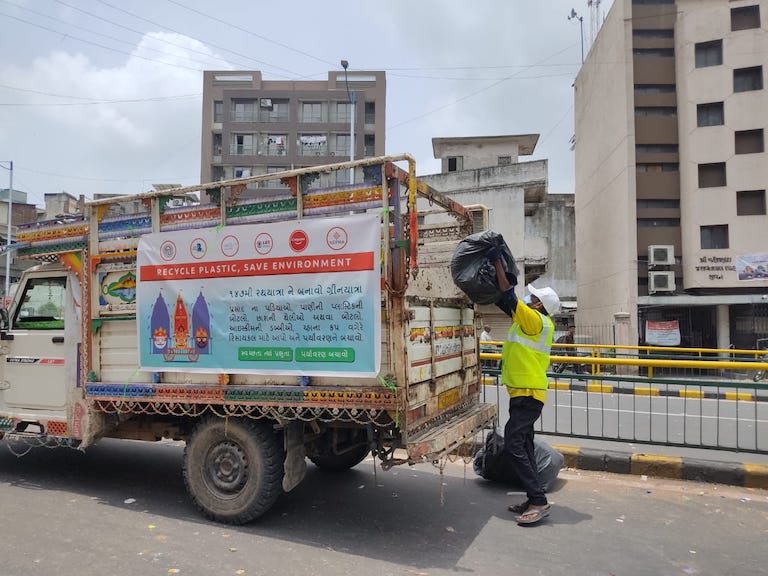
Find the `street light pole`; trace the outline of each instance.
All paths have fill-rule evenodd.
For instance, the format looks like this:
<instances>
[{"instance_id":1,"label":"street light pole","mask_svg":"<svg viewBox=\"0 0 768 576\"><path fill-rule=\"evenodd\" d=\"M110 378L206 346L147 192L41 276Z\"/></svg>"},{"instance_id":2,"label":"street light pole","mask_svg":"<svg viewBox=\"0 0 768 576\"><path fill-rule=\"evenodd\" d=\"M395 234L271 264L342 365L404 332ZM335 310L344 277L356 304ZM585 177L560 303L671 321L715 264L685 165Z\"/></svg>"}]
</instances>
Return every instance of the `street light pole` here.
<instances>
[{"instance_id":1,"label":"street light pole","mask_svg":"<svg viewBox=\"0 0 768 576\"><path fill-rule=\"evenodd\" d=\"M583 17L578 15L574 8L568 16L568 20L574 19L578 19L580 26L581 53L581 61L583 65L584 59L584 50L583 27Z\"/></svg>"},{"instance_id":2,"label":"street light pole","mask_svg":"<svg viewBox=\"0 0 768 576\"><path fill-rule=\"evenodd\" d=\"M12 212L13 176L13 161L8 161L9 165L9 179L8 208L7 231L6 256L5 285L5 291L4 295L7 299L9 295L10 283L10 270L12 255L10 247L11 243L12 223Z\"/></svg>"},{"instance_id":3,"label":"street light pole","mask_svg":"<svg viewBox=\"0 0 768 576\"><path fill-rule=\"evenodd\" d=\"M354 125L355 117L355 96L354 92L350 93L348 81L347 70L349 64L347 60L340 60L345 73L345 83L349 101L350 103L350 161L354 161L355 145L355 129ZM354 168L350 168L350 184L354 184Z\"/></svg>"}]
</instances>

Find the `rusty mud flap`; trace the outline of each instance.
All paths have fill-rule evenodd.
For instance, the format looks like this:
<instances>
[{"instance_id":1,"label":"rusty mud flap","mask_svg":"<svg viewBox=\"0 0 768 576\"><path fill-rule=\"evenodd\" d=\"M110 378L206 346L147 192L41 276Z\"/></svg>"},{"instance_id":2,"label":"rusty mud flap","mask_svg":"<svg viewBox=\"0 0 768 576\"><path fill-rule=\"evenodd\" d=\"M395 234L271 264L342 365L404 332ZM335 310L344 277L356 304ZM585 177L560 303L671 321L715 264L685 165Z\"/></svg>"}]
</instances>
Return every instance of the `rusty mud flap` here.
<instances>
[{"instance_id":1,"label":"rusty mud flap","mask_svg":"<svg viewBox=\"0 0 768 576\"><path fill-rule=\"evenodd\" d=\"M497 419L497 405L479 403L457 414L449 420L408 439L406 447L409 460L414 462L429 461L434 461L455 450L472 439L479 432L484 429L493 428Z\"/></svg>"}]
</instances>

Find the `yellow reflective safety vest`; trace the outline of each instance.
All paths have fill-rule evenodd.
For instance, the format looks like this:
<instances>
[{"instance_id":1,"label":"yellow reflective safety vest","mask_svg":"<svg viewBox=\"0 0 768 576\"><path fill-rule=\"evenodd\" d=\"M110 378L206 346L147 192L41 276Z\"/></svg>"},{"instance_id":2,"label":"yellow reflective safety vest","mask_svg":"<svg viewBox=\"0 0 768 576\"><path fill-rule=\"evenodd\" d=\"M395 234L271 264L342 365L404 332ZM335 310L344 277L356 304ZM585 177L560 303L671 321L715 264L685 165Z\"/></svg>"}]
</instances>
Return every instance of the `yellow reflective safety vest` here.
<instances>
[{"instance_id":1,"label":"yellow reflective safety vest","mask_svg":"<svg viewBox=\"0 0 768 576\"><path fill-rule=\"evenodd\" d=\"M548 316L542 314L542 330L540 334L534 335L527 335L516 321L509 330L502 349L502 382L507 386L513 388L546 390L548 386L548 380L546 374L550 359L550 353L554 332L554 324Z\"/></svg>"}]
</instances>

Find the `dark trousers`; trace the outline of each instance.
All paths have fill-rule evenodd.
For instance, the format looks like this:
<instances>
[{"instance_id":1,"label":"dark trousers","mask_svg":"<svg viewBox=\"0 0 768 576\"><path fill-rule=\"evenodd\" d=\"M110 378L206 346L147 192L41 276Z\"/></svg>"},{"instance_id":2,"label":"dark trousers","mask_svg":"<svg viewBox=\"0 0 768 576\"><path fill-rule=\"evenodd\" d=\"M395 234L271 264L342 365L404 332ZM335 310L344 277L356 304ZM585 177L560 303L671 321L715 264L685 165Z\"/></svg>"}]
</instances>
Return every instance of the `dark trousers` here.
<instances>
[{"instance_id":1,"label":"dark trousers","mask_svg":"<svg viewBox=\"0 0 768 576\"><path fill-rule=\"evenodd\" d=\"M542 485L539 479L537 464L534 453L534 423L541 415L543 403L529 396L510 397L509 408L509 419L505 427L505 433L504 437L505 449L513 458L515 470L525 490L530 504L538 506L547 504L547 499Z\"/></svg>"}]
</instances>

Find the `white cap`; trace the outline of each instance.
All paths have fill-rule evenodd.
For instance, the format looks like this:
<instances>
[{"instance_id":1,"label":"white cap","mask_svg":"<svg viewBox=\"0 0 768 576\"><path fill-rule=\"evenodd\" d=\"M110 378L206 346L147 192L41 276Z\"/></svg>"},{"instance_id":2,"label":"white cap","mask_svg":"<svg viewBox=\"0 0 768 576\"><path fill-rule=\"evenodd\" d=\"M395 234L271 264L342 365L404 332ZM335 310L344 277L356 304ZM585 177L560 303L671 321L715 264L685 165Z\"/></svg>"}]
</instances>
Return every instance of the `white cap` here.
<instances>
[{"instance_id":1,"label":"white cap","mask_svg":"<svg viewBox=\"0 0 768 576\"><path fill-rule=\"evenodd\" d=\"M539 299L550 317L558 313L560 309L560 299L554 290L550 287L546 287L539 289L534 287L532 284L527 284L527 290Z\"/></svg>"}]
</instances>

